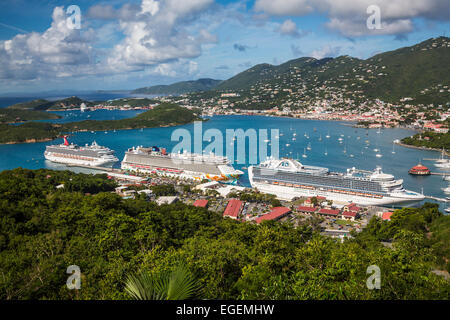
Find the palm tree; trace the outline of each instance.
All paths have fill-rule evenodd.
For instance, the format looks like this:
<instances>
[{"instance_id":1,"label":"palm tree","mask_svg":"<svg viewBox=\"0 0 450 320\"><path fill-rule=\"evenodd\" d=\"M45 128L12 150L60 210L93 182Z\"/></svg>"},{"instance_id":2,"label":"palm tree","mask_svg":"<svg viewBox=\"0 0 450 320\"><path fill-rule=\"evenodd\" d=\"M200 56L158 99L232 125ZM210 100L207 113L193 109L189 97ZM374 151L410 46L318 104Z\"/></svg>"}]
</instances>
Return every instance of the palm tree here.
<instances>
[{"instance_id":1,"label":"palm tree","mask_svg":"<svg viewBox=\"0 0 450 320\"><path fill-rule=\"evenodd\" d=\"M182 300L189 299L195 296L199 288L198 282L184 264L181 263L171 271L167 271L154 274L147 272L142 272L136 275L131 275L126 278L125 290L133 299L140 300Z\"/></svg>"}]
</instances>

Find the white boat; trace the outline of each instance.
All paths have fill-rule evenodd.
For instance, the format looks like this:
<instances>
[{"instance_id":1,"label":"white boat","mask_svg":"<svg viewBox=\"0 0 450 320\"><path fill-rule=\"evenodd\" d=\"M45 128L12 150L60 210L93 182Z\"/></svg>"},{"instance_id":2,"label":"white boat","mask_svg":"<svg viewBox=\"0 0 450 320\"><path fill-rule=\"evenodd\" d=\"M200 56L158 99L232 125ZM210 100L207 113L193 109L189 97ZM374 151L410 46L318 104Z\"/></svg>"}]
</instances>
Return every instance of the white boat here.
<instances>
[{"instance_id":1,"label":"white boat","mask_svg":"<svg viewBox=\"0 0 450 320\"><path fill-rule=\"evenodd\" d=\"M311 150L311 145L309 142L308 145L306 149L309 150Z\"/></svg>"},{"instance_id":2,"label":"white boat","mask_svg":"<svg viewBox=\"0 0 450 320\"><path fill-rule=\"evenodd\" d=\"M450 196L450 186L449 186L445 188L442 188L442 190L443 190L445 194L449 194Z\"/></svg>"},{"instance_id":3,"label":"white boat","mask_svg":"<svg viewBox=\"0 0 450 320\"><path fill-rule=\"evenodd\" d=\"M382 156L382 154L376 154L377 159L378 158L381 158Z\"/></svg>"},{"instance_id":4,"label":"white boat","mask_svg":"<svg viewBox=\"0 0 450 320\"><path fill-rule=\"evenodd\" d=\"M305 147L304 150L304 152L302 156L303 158L307 158L306 151Z\"/></svg>"}]
</instances>

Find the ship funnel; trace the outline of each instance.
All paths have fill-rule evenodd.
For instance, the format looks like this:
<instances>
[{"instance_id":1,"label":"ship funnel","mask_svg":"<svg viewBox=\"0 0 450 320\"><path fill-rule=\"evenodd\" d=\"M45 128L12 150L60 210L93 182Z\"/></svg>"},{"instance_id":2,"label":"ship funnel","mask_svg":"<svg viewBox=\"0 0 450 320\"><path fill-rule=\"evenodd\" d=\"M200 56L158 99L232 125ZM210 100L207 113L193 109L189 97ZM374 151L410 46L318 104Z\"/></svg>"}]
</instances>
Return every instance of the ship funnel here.
<instances>
[{"instance_id":1,"label":"ship funnel","mask_svg":"<svg viewBox=\"0 0 450 320\"><path fill-rule=\"evenodd\" d=\"M63 136L64 141L64 145L67 146L69 146L69 143L67 139L68 136Z\"/></svg>"}]
</instances>

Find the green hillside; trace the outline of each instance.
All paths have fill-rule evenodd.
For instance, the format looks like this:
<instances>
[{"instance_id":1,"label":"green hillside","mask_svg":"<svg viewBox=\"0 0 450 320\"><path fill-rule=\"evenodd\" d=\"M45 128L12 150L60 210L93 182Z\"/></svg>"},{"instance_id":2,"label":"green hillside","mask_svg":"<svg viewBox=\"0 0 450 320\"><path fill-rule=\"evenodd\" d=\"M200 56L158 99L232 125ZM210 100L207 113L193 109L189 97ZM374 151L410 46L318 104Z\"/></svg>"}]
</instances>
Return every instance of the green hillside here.
<instances>
[{"instance_id":1,"label":"green hillside","mask_svg":"<svg viewBox=\"0 0 450 320\"><path fill-rule=\"evenodd\" d=\"M73 96L74 97L70 97L54 101L51 101L43 99L39 99L27 102L18 103L7 108L14 109L20 109L41 111L48 110L59 110L79 108L82 103L86 103L86 106L90 106L94 105L94 103L81 99L77 97Z\"/></svg>"},{"instance_id":2,"label":"green hillside","mask_svg":"<svg viewBox=\"0 0 450 320\"><path fill-rule=\"evenodd\" d=\"M12 123L23 122L33 120L42 120L55 119L62 118L58 115L47 112L30 110L22 109L18 109L0 108L0 123Z\"/></svg>"},{"instance_id":3,"label":"green hillside","mask_svg":"<svg viewBox=\"0 0 450 320\"><path fill-rule=\"evenodd\" d=\"M41 122L31 122L20 125L16 125L0 124L0 143L11 143L32 142L53 139L63 133L82 131L93 131L116 130L157 127L168 126L172 126L186 124L197 120L201 120L197 115L197 111L183 108L175 104L164 103L135 117L131 118L116 120L89 120L60 124L53 124Z\"/></svg>"},{"instance_id":4,"label":"green hillside","mask_svg":"<svg viewBox=\"0 0 450 320\"><path fill-rule=\"evenodd\" d=\"M206 78L205 79L201 79L189 81L185 81L179 82L169 85L159 85L142 88L136 89L131 93L140 94L162 94L167 95L176 94L180 94L192 92L207 91L212 89L216 87L222 80L217 80Z\"/></svg>"},{"instance_id":5,"label":"green hillside","mask_svg":"<svg viewBox=\"0 0 450 320\"><path fill-rule=\"evenodd\" d=\"M357 91L367 98L377 98L387 101L396 102L405 97L413 98L412 103L429 103L444 104L449 102L450 95L448 89L450 82L450 40L447 36L428 40L413 46L378 54L368 59L363 60L347 56L342 56L335 58L326 58L318 60L314 58L301 58L292 60L277 66L266 64L260 64L242 72L218 85L215 89L223 91L235 90L242 91L255 90L268 84L281 88L290 88L296 90L305 86L311 90L324 85L341 89L351 94Z\"/></svg>"}]
</instances>

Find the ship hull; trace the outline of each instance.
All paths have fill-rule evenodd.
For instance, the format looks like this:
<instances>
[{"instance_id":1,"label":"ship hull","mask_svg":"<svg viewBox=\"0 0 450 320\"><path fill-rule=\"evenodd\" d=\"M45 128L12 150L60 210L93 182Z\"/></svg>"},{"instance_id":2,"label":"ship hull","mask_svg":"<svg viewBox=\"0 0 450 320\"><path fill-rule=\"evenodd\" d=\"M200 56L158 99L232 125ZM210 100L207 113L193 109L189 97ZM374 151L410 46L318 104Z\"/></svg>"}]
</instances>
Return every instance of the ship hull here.
<instances>
[{"instance_id":1,"label":"ship hull","mask_svg":"<svg viewBox=\"0 0 450 320\"><path fill-rule=\"evenodd\" d=\"M331 192L327 190L321 190L317 188L306 189L299 187L294 187L277 185L254 181L253 176L253 166L248 169L249 175L249 179L252 187L263 193L276 195L278 199L290 201L297 197L309 197L320 196L335 202L350 202L362 205L384 205L413 203L425 199L422 195L410 191L396 195L391 194L387 195L360 196L351 194L339 193Z\"/></svg>"},{"instance_id":2,"label":"ship hull","mask_svg":"<svg viewBox=\"0 0 450 320\"><path fill-rule=\"evenodd\" d=\"M99 159L87 160L72 158L67 158L55 156L54 155L45 153L44 155L45 159L50 161L53 162L58 163L75 166L81 166L102 167L111 167L119 160Z\"/></svg>"}]
</instances>

